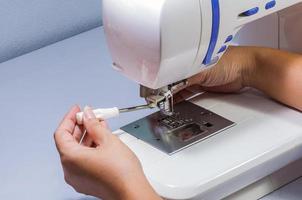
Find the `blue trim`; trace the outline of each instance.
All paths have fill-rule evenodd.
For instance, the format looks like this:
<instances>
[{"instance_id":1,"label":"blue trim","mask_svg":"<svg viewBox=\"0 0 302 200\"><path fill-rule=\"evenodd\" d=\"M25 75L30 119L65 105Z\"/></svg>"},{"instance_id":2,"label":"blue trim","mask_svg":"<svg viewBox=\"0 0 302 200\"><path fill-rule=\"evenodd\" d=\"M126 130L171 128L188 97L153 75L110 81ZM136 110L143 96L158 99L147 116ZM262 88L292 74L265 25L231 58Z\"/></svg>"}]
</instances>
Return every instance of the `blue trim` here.
<instances>
[{"instance_id":1,"label":"blue trim","mask_svg":"<svg viewBox=\"0 0 302 200\"><path fill-rule=\"evenodd\" d=\"M207 53L203 61L203 64L206 65L211 64L212 58L217 42L219 33L220 21L220 9L219 0L211 0L212 6L212 30L211 37Z\"/></svg>"},{"instance_id":2,"label":"blue trim","mask_svg":"<svg viewBox=\"0 0 302 200\"><path fill-rule=\"evenodd\" d=\"M227 48L227 46L225 45L223 46L222 46L218 52L218 54L223 53Z\"/></svg>"},{"instance_id":3,"label":"blue trim","mask_svg":"<svg viewBox=\"0 0 302 200\"><path fill-rule=\"evenodd\" d=\"M248 10L242 13L241 16L251 16L257 14L259 10L259 7L255 7L253 8Z\"/></svg>"},{"instance_id":4,"label":"blue trim","mask_svg":"<svg viewBox=\"0 0 302 200\"><path fill-rule=\"evenodd\" d=\"M233 35L229 35L226 40L225 43L227 43L233 40Z\"/></svg>"},{"instance_id":5,"label":"blue trim","mask_svg":"<svg viewBox=\"0 0 302 200\"><path fill-rule=\"evenodd\" d=\"M273 8L276 6L276 1L275 0L271 0L273 1L268 2L265 7L266 10Z\"/></svg>"}]
</instances>

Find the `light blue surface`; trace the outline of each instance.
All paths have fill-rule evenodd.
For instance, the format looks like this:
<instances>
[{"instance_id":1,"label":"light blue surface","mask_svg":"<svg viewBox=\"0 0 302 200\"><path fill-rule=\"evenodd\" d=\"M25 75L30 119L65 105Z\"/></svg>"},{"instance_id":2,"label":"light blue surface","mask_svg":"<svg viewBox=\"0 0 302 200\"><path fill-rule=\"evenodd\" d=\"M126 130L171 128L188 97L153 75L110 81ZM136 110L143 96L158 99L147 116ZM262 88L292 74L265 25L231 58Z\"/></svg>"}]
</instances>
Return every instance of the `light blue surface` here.
<instances>
[{"instance_id":1,"label":"light blue surface","mask_svg":"<svg viewBox=\"0 0 302 200\"><path fill-rule=\"evenodd\" d=\"M125 78L111 68L111 60L104 39L102 28L98 28L14 59L0 65L0 108L1 112L0 119L1 124L0 131L0 199L61 200L82 199L82 197L65 184L58 156L53 139L53 132L64 114L72 105L77 103L83 106L87 104L98 107L107 107L116 106L121 107L143 103L143 99L139 98L138 85ZM110 120L110 125L113 131L122 125L146 115L149 111L142 111L135 113L122 115L119 119Z\"/></svg>"},{"instance_id":2,"label":"light blue surface","mask_svg":"<svg viewBox=\"0 0 302 200\"><path fill-rule=\"evenodd\" d=\"M0 62L4 61L50 44L91 29L101 25L101 0L0 0Z\"/></svg>"},{"instance_id":3,"label":"light blue surface","mask_svg":"<svg viewBox=\"0 0 302 200\"><path fill-rule=\"evenodd\" d=\"M302 198L302 178L299 179L287 185L272 193L261 199L262 200L301 200Z\"/></svg>"}]
</instances>

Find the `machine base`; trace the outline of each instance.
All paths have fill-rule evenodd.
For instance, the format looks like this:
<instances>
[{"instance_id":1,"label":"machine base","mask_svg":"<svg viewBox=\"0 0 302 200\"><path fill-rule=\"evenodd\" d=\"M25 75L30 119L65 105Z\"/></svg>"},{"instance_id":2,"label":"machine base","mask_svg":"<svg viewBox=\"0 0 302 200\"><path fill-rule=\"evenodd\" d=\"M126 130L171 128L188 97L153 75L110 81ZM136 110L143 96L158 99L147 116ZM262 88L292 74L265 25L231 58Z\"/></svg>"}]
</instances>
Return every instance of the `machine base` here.
<instances>
[{"instance_id":1,"label":"machine base","mask_svg":"<svg viewBox=\"0 0 302 200\"><path fill-rule=\"evenodd\" d=\"M124 131L164 152L170 154L170 155L212 136L228 128L232 127L235 123L220 116L195 104L185 101L176 105L174 115L170 116L163 115L161 112L157 112L146 117L136 121L121 128Z\"/></svg>"}]
</instances>

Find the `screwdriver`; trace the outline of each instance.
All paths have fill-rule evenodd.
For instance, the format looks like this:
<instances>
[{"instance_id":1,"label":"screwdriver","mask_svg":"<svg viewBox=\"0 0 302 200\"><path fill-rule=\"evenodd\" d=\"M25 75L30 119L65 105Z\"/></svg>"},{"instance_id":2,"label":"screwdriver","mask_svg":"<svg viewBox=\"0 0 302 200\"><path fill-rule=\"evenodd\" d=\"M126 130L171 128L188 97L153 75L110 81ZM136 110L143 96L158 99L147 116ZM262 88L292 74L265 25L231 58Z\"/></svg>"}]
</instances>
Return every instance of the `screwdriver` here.
<instances>
[{"instance_id":1,"label":"screwdriver","mask_svg":"<svg viewBox=\"0 0 302 200\"><path fill-rule=\"evenodd\" d=\"M95 115L97 119L104 120L108 120L108 119L117 117L122 113L132 112L140 110L154 108L153 104L148 104L146 105L142 105L126 108L124 108L120 109L116 107L110 108L101 108L93 110L93 112ZM83 117L84 113L82 112L80 112L76 114L76 118L78 126L83 124Z\"/></svg>"},{"instance_id":2,"label":"screwdriver","mask_svg":"<svg viewBox=\"0 0 302 200\"><path fill-rule=\"evenodd\" d=\"M135 111L146 109L154 108L154 105L152 104L146 104L148 105L143 105L126 108L118 109L117 107L109 108L101 108L93 110L93 112L98 120L106 120L111 118L118 117L120 113L134 112ZM83 125L83 117L84 113L82 112L80 112L76 114L77 125ZM79 142L81 145L87 133L87 131L85 130Z\"/></svg>"}]
</instances>

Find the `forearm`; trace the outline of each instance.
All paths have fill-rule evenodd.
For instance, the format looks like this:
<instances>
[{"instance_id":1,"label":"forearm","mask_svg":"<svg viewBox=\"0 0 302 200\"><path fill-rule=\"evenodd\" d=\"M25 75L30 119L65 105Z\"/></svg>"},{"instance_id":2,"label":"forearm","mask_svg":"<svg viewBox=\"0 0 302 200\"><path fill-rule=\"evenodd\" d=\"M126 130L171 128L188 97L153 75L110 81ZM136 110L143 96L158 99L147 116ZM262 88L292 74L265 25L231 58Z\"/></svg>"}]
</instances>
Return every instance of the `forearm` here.
<instances>
[{"instance_id":1,"label":"forearm","mask_svg":"<svg viewBox=\"0 0 302 200\"><path fill-rule=\"evenodd\" d=\"M253 58L255 59L254 66L252 66L253 70L250 70L248 75L249 77L247 80L247 85L258 89L280 102L297 109L302 111L302 56L298 54L289 53L282 51L266 48L254 48L250 47L253 54Z\"/></svg>"}]
</instances>

